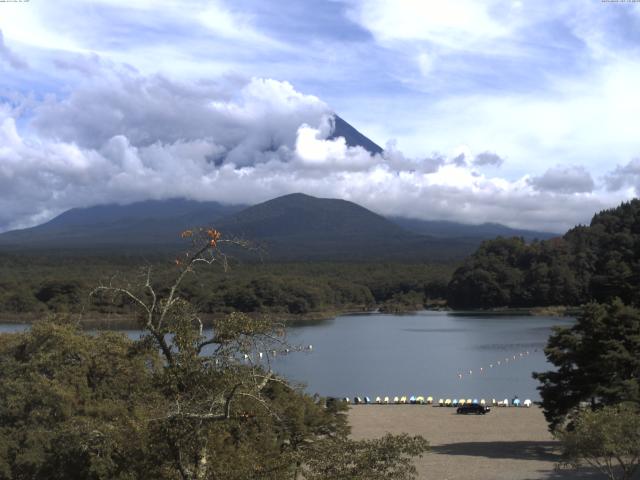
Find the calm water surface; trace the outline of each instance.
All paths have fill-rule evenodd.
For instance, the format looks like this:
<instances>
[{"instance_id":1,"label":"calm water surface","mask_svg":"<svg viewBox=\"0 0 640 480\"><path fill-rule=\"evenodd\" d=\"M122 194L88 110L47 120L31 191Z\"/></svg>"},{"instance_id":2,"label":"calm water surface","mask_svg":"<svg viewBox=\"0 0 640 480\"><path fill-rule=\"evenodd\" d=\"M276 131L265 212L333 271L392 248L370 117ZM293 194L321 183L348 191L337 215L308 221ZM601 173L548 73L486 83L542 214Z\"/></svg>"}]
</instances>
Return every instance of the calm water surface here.
<instances>
[{"instance_id":1,"label":"calm water surface","mask_svg":"<svg viewBox=\"0 0 640 480\"><path fill-rule=\"evenodd\" d=\"M512 398L515 394L523 398L539 399L537 383L531 376L532 371L543 371L551 368L542 351L554 325L570 325L574 321L566 318L511 316L465 316L444 312L421 312L407 315L392 315L376 314L343 316L317 325L299 327L290 330L289 341L303 345L313 344L313 353L298 353L275 362L276 368L291 379L306 382L308 391L333 396L362 396L429 395L446 398Z\"/></svg>"},{"instance_id":2,"label":"calm water surface","mask_svg":"<svg viewBox=\"0 0 640 480\"><path fill-rule=\"evenodd\" d=\"M304 346L313 345L313 350L277 357L273 362L274 368L291 380L305 383L309 392L332 396L432 395L436 398L512 398L515 394L522 398L540 399L536 390L537 382L530 377L532 372L550 369L542 351L554 325L569 325L574 321L569 318L509 316L463 315L446 312L420 312L406 315L376 314L349 315L318 323L289 328L288 337L291 344ZM21 331L28 326L0 324L0 332ZM128 335L135 338L140 332L127 331Z\"/></svg>"}]
</instances>

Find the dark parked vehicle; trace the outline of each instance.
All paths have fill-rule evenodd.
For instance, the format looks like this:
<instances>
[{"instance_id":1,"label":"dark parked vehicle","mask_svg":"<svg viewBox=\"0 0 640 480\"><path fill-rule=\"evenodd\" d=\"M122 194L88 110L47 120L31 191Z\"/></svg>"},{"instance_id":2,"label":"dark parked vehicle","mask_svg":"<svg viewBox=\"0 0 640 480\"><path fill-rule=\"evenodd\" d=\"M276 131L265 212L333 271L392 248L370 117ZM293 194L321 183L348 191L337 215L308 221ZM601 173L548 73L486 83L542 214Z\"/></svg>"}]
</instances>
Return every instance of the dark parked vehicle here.
<instances>
[{"instance_id":1,"label":"dark parked vehicle","mask_svg":"<svg viewBox=\"0 0 640 480\"><path fill-rule=\"evenodd\" d=\"M481 414L483 415L490 412L490 407L478 404L468 404L470 405L465 405L458 407L457 412L459 414Z\"/></svg>"}]
</instances>

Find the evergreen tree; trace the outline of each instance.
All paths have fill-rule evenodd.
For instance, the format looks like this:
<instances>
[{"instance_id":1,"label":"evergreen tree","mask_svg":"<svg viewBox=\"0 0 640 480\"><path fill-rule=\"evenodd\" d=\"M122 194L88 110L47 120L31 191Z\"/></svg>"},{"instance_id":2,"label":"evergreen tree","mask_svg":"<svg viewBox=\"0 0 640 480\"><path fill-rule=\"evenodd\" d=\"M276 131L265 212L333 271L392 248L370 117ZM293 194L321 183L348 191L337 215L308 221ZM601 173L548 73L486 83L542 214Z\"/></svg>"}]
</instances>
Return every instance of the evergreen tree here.
<instances>
[{"instance_id":1,"label":"evergreen tree","mask_svg":"<svg viewBox=\"0 0 640 480\"><path fill-rule=\"evenodd\" d=\"M534 377L541 382L540 391L545 415L552 429L562 426L577 410L582 402L588 402L593 408L625 402L632 402L640 404L640 310L625 305L618 299L609 304L603 305L594 303L587 305L575 325L556 329L555 333L551 336L545 349L546 357L557 369L541 373L534 373Z\"/></svg>"}]
</instances>

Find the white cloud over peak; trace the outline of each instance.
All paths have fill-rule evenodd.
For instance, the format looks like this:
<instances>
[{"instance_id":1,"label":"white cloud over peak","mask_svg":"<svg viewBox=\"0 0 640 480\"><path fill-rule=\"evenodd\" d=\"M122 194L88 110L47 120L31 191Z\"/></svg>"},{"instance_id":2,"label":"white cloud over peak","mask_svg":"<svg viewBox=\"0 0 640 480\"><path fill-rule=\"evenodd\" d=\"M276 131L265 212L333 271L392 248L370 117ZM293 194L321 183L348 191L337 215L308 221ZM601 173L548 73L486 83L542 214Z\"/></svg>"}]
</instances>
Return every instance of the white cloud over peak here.
<instances>
[{"instance_id":1,"label":"white cloud over peak","mask_svg":"<svg viewBox=\"0 0 640 480\"><path fill-rule=\"evenodd\" d=\"M62 100L48 99L33 109L33 117L25 123L16 109L3 108L0 117L0 188L5 193L0 199L0 227L4 229L33 224L69 208L104 203L180 197L236 203L255 203L298 190L317 196L348 198L383 214L473 222L498 221L514 226L561 231L577 219L586 220L603 202L592 195L563 195L562 202L523 177L512 181L484 175L474 168L477 164L498 162L498 154L466 151L475 162L459 162L438 154L420 159L407 158L391 143L383 154L372 155L361 147L349 147L343 137L329 138L333 127L329 107L317 98L297 92L289 83L256 78L239 88L218 84L176 84L166 79L119 72L106 84L89 83ZM542 212L553 204L557 214L546 216Z\"/></svg>"},{"instance_id":2,"label":"white cloud over peak","mask_svg":"<svg viewBox=\"0 0 640 480\"><path fill-rule=\"evenodd\" d=\"M447 2L431 0L343 0L313 3L313 8L295 0L164 0L94 0L5 4L0 7L0 73L0 230L39 222L69 207L180 196L248 204L295 191L326 197L348 198L384 214L473 222L496 221L514 226L561 231L575 223L587 221L595 211L639 194L637 119L640 101L635 92L640 81L640 5L567 0L552 2L493 0ZM333 110L381 145L390 138L383 154L375 155L330 136Z\"/></svg>"}]
</instances>

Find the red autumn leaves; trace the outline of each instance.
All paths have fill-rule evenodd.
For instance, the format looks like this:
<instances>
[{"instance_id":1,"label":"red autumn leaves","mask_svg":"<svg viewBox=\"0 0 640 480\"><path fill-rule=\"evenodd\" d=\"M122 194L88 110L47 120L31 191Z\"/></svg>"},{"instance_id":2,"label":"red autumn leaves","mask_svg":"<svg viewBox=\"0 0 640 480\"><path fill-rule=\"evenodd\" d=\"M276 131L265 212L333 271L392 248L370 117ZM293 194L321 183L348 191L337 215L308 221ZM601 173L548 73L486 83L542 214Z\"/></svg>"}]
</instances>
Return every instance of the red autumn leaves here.
<instances>
[{"instance_id":1,"label":"red autumn leaves","mask_svg":"<svg viewBox=\"0 0 640 480\"><path fill-rule=\"evenodd\" d=\"M214 229L210 228L208 229L200 229L195 232L192 230L185 230L180 233L180 237L183 239L191 238L198 234L200 238L205 237L208 247L217 248L217 243L221 237L221 233ZM178 258L174 261L176 265L181 265L182 263Z\"/></svg>"}]
</instances>

